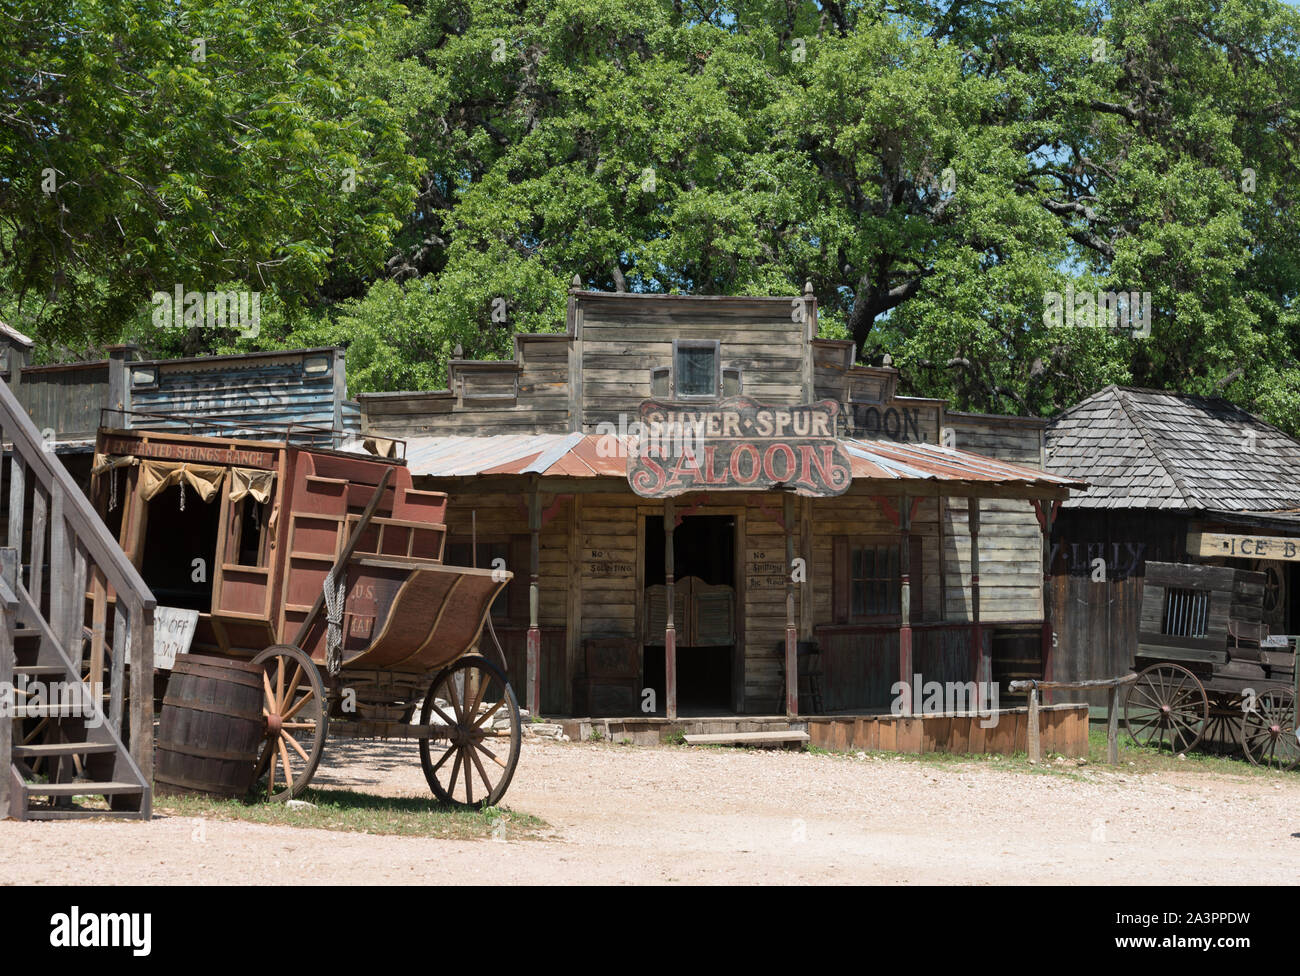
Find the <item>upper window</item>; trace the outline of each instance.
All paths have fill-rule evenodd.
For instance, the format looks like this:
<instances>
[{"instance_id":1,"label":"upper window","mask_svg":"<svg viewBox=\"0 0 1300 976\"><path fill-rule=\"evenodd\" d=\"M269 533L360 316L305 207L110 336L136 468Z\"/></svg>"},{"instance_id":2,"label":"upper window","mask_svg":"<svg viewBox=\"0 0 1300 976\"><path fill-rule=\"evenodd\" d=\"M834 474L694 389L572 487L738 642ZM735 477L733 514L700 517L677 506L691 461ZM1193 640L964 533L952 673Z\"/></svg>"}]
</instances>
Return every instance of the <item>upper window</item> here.
<instances>
[{"instance_id":1,"label":"upper window","mask_svg":"<svg viewBox=\"0 0 1300 976\"><path fill-rule=\"evenodd\" d=\"M674 340L674 367L675 393L678 398L716 398L719 394L720 380L719 357L719 343L715 340Z\"/></svg>"}]
</instances>

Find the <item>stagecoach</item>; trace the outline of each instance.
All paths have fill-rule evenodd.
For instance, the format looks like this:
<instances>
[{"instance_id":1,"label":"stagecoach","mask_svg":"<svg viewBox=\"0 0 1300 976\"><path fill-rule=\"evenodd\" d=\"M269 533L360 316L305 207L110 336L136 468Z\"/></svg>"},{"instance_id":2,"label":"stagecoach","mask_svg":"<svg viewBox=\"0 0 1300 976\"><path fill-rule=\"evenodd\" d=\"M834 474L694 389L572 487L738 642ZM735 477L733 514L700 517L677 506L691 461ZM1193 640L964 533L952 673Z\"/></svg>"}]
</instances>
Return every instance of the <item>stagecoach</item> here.
<instances>
[{"instance_id":1,"label":"stagecoach","mask_svg":"<svg viewBox=\"0 0 1300 976\"><path fill-rule=\"evenodd\" d=\"M477 653L493 602L512 579L507 571L444 564L446 494L414 489L400 443L343 444L339 432L297 425L258 428L221 422L106 411L97 436L91 491L100 512L158 600L155 628L181 645L188 671L203 671L202 661L242 661L254 666L261 710L252 783L267 798L285 801L309 785L329 737L416 738L427 781L438 799L461 805L495 805L505 793L516 766L521 736L519 709L504 667ZM221 758L174 740L169 747L189 752L195 771ZM157 666L171 666L164 640Z\"/></svg>"}]
</instances>

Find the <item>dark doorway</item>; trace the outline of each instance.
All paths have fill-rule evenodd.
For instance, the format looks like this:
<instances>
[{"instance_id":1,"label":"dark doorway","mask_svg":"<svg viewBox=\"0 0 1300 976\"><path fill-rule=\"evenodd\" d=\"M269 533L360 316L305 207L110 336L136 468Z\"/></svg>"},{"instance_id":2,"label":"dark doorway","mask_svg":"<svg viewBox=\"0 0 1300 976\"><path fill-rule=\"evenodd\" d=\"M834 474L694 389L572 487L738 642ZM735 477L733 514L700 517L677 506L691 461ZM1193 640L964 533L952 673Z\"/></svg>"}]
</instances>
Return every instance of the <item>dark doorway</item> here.
<instances>
[{"instance_id":1,"label":"dark doorway","mask_svg":"<svg viewBox=\"0 0 1300 976\"><path fill-rule=\"evenodd\" d=\"M212 608L212 593L220 509L219 496L205 504L193 489L187 485L170 487L148 502L143 561L141 575L161 605L210 613ZM184 510L180 506L180 492L184 490Z\"/></svg>"},{"instance_id":2,"label":"dark doorway","mask_svg":"<svg viewBox=\"0 0 1300 976\"><path fill-rule=\"evenodd\" d=\"M674 576L678 589L696 597L686 603L685 617L692 618L692 604L707 600L715 608L727 595L716 588L729 588L732 597L731 638L719 638L717 620L710 626L693 626L693 619L682 620L680 610L675 621L677 636L678 713L730 711L733 707L732 672L736 628L735 573L735 518L731 516L686 516L674 531ZM665 582L664 524L662 516L645 517L644 578L647 592ZM643 659L643 686L654 689L659 712L666 706L664 645L662 633L647 633Z\"/></svg>"}]
</instances>

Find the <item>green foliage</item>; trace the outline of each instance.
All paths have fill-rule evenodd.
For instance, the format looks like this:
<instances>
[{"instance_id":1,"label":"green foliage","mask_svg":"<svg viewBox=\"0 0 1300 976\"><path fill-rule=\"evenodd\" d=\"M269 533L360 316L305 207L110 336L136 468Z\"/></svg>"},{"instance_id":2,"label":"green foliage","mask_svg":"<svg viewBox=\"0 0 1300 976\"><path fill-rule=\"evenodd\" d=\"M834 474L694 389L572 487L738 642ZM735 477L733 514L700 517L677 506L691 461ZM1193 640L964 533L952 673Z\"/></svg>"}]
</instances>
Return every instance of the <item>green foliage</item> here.
<instances>
[{"instance_id":1,"label":"green foliage","mask_svg":"<svg viewBox=\"0 0 1300 976\"><path fill-rule=\"evenodd\" d=\"M275 0L265 3L213 0L177 4L156 0L101 0L91 3L11 1L5 5L6 42L0 49L6 108L0 137L0 268L12 324L35 331L46 345L114 339L156 290L170 291L177 283L202 292L229 281L294 302L312 300L325 277L371 273L380 264L410 205L415 168L391 109L352 82L348 68L365 57L367 43L393 7L370 0Z\"/></svg>"},{"instance_id":2,"label":"green foliage","mask_svg":"<svg viewBox=\"0 0 1300 976\"><path fill-rule=\"evenodd\" d=\"M16 2L18 41L0 52L14 113L0 128L0 266L11 289L0 311L73 344L130 332L164 349L247 347L248 339L151 333L141 301L160 282L241 281L269 292L260 345L346 343L352 391L439 387L457 345L466 357L509 357L513 332L559 329L570 279L594 288L706 294L794 294L813 281L823 335L852 337L866 362L890 354L912 393L949 397L956 408L1046 415L1113 381L1228 396L1286 429L1300 431L1300 229L1297 225L1300 63L1300 16L1275 0L1014 0L999 3L731 0L715 7L615 0L423 0L404 11L361 0L106 4L91 10ZM1091 291L1151 292L1152 334L1046 325L1046 294ZM65 176L56 200L39 193L39 170L52 158ZM190 63L188 38L209 37L207 61ZM357 193L336 193L340 171L357 168Z\"/></svg>"}]
</instances>

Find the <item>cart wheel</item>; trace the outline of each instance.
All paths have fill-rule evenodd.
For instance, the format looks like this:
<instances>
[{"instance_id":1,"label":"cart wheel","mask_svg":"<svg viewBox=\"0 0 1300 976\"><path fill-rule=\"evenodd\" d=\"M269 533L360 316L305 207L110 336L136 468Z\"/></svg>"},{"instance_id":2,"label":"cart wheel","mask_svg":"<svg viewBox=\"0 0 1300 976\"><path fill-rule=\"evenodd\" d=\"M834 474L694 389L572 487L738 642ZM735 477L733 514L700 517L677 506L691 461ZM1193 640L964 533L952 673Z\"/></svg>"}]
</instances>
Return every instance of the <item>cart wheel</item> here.
<instances>
[{"instance_id":1,"label":"cart wheel","mask_svg":"<svg viewBox=\"0 0 1300 976\"><path fill-rule=\"evenodd\" d=\"M1177 664L1161 663L1144 669L1127 695L1124 708L1127 731L1138 745L1161 747L1167 742L1174 753L1191 751L1202 738L1208 718L1208 699L1203 685L1191 671Z\"/></svg>"},{"instance_id":2,"label":"cart wheel","mask_svg":"<svg viewBox=\"0 0 1300 976\"><path fill-rule=\"evenodd\" d=\"M324 687L317 666L304 651L291 645L273 645L253 658L253 664L262 666L266 731L255 774L256 789L272 801L285 801L301 793L308 785L320 761L328 731L328 719Z\"/></svg>"},{"instance_id":3,"label":"cart wheel","mask_svg":"<svg viewBox=\"0 0 1300 976\"><path fill-rule=\"evenodd\" d=\"M499 804L511 780L518 760L521 740L520 716L514 692L500 669L482 657L472 656L461 659L436 675L422 705L419 724L436 730L435 737L419 739L422 767L433 793L442 801L461 806L478 808ZM508 728L493 729L504 718L509 720Z\"/></svg>"},{"instance_id":4,"label":"cart wheel","mask_svg":"<svg viewBox=\"0 0 1300 976\"><path fill-rule=\"evenodd\" d=\"M1292 770L1300 761L1300 745L1296 737L1294 697L1291 691L1271 690L1263 693L1254 701L1254 708L1244 713L1241 742L1244 752L1251 762L1257 765L1279 770Z\"/></svg>"}]
</instances>

